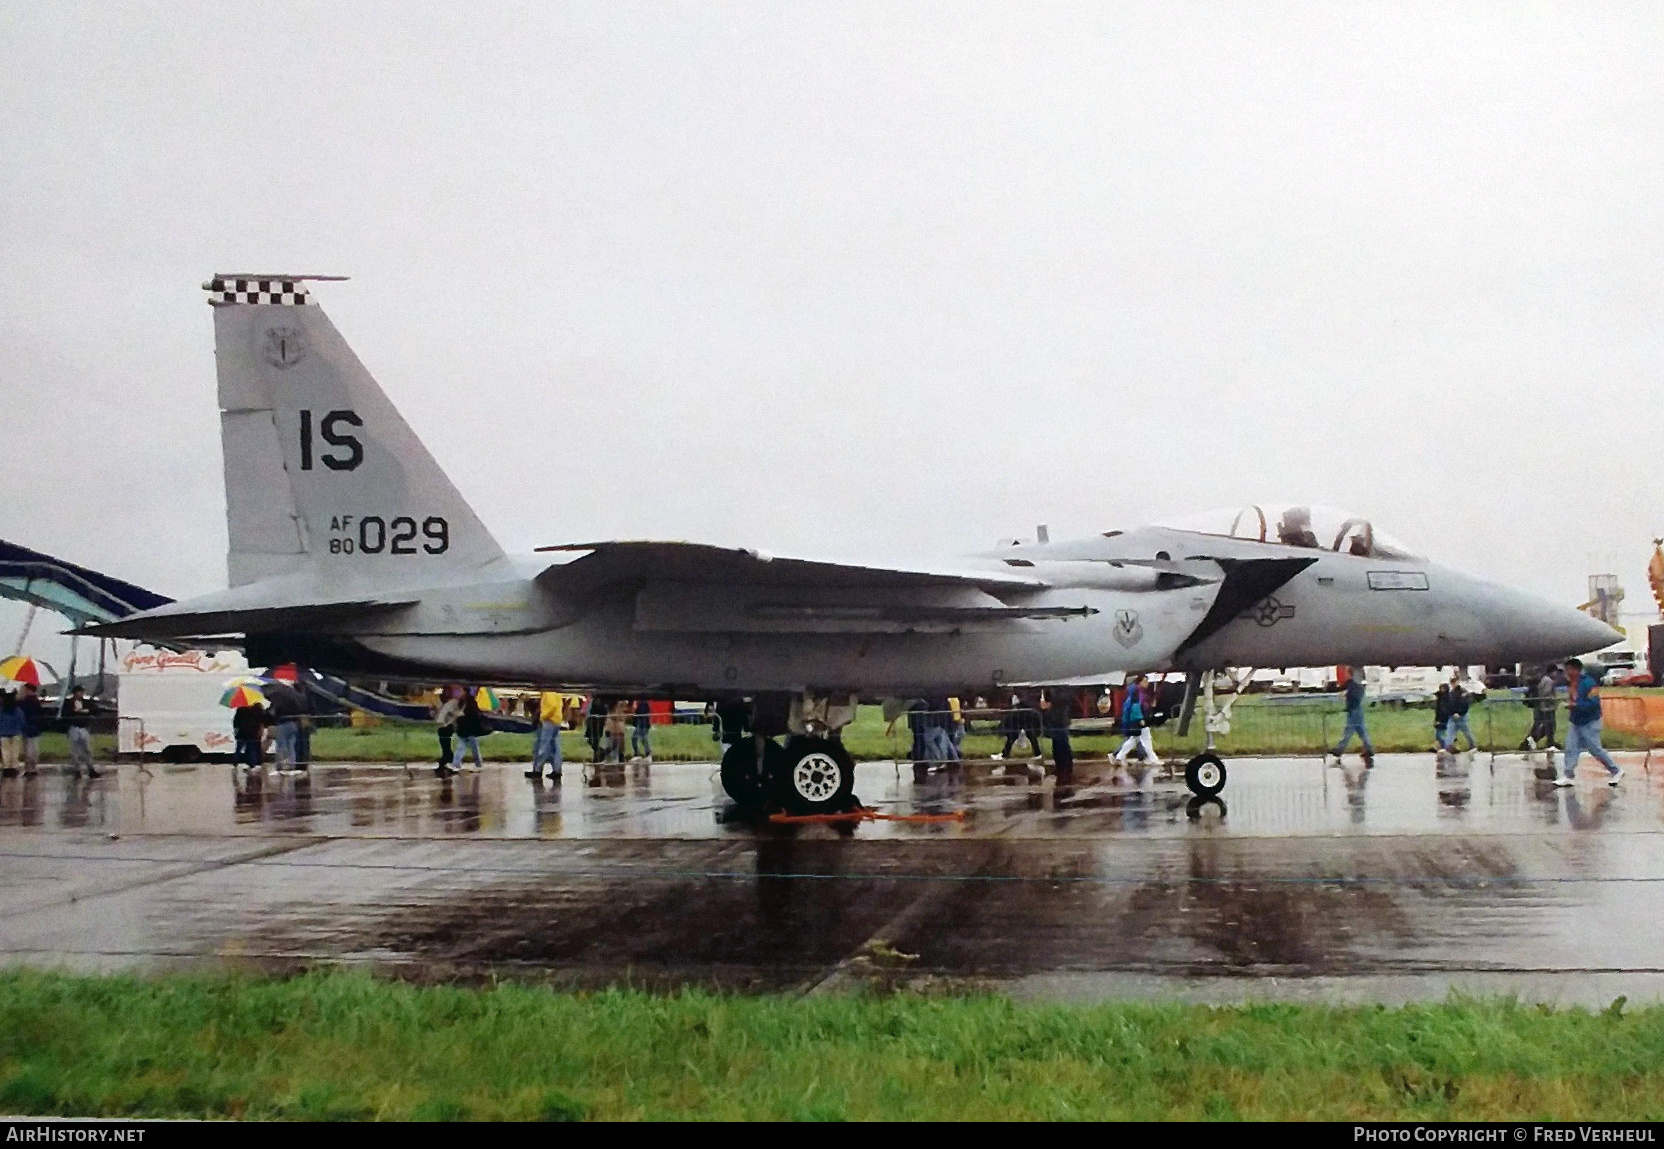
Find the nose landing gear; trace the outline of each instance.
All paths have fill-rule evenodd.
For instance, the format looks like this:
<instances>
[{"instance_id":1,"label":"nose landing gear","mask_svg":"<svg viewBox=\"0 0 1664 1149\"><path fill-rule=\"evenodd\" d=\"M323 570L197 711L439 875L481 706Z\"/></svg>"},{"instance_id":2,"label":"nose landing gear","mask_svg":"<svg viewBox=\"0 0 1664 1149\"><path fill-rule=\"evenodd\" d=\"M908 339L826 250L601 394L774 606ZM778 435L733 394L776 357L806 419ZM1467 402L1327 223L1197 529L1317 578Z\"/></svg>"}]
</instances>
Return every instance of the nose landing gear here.
<instances>
[{"instance_id":1,"label":"nose landing gear","mask_svg":"<svg viewBox=\"0 0 1664 1149\"><path fill-rule=\"evenodd\" d=\"M1225 786L1227 775L1225 764L1215 750L1215 737L1230 732L1230 711L1241 694L1240 684L1223 706L1215 706L1215 670L1190 671L1179 730L1181 736L1187 733L1198 695L1197 685L1200 679L1204 713L1205 749L1190 760L1185 766L1185 782L1199 803L1215 798Z\"/></svg>"}]
</instances>

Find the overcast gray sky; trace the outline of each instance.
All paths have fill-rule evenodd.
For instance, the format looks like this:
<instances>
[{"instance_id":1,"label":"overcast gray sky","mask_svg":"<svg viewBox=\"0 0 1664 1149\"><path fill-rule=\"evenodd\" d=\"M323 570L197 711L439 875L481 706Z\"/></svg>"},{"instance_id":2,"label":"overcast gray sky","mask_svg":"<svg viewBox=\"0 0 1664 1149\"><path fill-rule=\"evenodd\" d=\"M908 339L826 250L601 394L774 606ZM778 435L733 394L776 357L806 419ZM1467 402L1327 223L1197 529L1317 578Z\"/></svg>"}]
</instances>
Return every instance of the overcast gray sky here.
<instances>
[{"instance_id":1,"label":"overcast gray sky","mask_svg":"<svg viewBox=\"0 0 1664 1149\"><path fill-rule=\"evenodd\" d=\"M214 270L347 273L315 295L506 547L643 535L757 545L783 553L922 555L980 548L1047 522L1057 538L1268 496L1351 506L1437 559L1575 604L1592 569L1616 569L1640 606L1663 466L1653 441L1664 407L1664 6L1628 3L1005 4L83 4L5 0L0 6L0 446L9 476L0 534L179 596L223 586L225 538L209 309L198 286Z\"/></svg>"}]
</instances>

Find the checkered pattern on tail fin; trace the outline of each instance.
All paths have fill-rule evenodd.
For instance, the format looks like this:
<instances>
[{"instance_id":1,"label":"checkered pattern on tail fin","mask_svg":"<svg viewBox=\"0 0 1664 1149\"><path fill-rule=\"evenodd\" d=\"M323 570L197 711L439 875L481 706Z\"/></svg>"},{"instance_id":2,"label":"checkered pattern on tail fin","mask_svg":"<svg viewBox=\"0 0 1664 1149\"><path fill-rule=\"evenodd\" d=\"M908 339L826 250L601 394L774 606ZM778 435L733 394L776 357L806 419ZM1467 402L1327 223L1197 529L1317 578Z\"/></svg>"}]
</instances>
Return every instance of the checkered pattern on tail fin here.
<instances>
[{"instance_id":1,"label":"checkered pattern on tail fin","mask_svg":"<svg viewBox=\"0 0 1664 1149\"><path fill-rule=\"evenodd\" d=\"M295 279L216 276L202 286L210 295L209 303L212 307L242 304L302 306L309 302L309 296L303 284Z\"/></svg>"}]
</instances>

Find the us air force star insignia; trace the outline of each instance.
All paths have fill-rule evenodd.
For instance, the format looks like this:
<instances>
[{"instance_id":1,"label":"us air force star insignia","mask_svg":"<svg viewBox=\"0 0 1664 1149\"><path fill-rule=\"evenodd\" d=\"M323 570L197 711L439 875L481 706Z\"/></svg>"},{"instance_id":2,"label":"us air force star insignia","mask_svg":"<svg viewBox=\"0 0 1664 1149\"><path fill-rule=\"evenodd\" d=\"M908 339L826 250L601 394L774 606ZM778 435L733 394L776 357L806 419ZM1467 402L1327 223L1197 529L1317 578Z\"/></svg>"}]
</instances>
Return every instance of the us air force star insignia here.
<instances>
[{"instance_id":1,"label":"us air force star insignia","mask_svg":"<svg viewBox=\"0 0 1664 1149\"><path fill-rule=\"evenodd\" d=\"M1114 632L1114 639L1125 648L1135 646L1144 635L1138 612L1130 610L1117 610Z\"/></svg>"},{"instance_id":2,"label":"us air force star insignia","mask_svg":"<svg viewBox=\"0 0 1664 1149\"><path fill-rule=\"evenodd\" d=\"M298 329L287 326L275 326L266 331L262 348L263 355L267 362L280 369L292 367L304 358L306 350L302 335Z\"/></svg>"},{"instance_id":3,"label":"us air force star insignia","mask_svg":"<svg viewBox=\"0 0 1664 1149\"><path fill-rule=\"evenodd\" d=\"M1260 627L1269 627L1275 625L1281 619L1295 617L1296 607L1292 604L1284 604L1274 597L1267 597L1247 610L1241 617L1253 619Z\"/></svg>"}]
</instances>

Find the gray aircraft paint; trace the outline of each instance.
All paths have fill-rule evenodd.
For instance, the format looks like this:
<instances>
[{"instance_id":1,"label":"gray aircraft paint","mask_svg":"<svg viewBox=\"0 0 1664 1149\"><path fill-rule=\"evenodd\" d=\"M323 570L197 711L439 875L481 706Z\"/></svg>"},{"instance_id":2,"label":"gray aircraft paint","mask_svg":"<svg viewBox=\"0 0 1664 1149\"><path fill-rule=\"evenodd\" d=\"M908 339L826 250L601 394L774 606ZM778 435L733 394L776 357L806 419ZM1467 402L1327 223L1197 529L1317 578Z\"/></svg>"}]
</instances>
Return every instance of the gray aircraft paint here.
<instances>
[{"instance_id":1,"label":"gray aircraft paint","mask_svg":"<svg viewBox=\"0 0 1664 1149\"><path fill-rule=\"evenodd\" d=\"M403 581L409 572L385 569L419 555L426 573L440 567L475 568L504 557L500 548L319 307L309 305L303 284L289 278L269 277L216 277L224 286L213 298L217 372L226 476L230 583L233 587L314 566L324 581L347 581L360 572L374 582ZM382 538L375 553L363 552L364 522L380 520L382 527L403 516L417 524L409 554L394 554L389 538ZM446 522L446 550L437 556L424 550L437 544L421 530L431 518ZM238 298L291 298L288 304L228 302Z\"/></svg>"},{"instance_id":2,"label":"gray aircraft paint","mask_svg":"<svg viewBox=\"0 0 1664 1149\"><path fill-rule=\"evenodd\" d=\"M367 666L414 675L710 694L771 691L919 693L999 684L1094 681L1119 672L1350 663L1409 665L1542 661L1606 646L1615 632L1585 615L1412 557L1367 557L1158 527L1002 549L929 570L823 563L674 542L579 543L530 556L506 557L299 281L290 276L215 279L215 329L230 535L230 590L151 611L102 628L103 633L164 639L236 632L335 671ZM1298 572L1221 618L1214 607L1234 603L1248 569Z\"/></svg>"}]
</instances>

